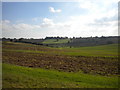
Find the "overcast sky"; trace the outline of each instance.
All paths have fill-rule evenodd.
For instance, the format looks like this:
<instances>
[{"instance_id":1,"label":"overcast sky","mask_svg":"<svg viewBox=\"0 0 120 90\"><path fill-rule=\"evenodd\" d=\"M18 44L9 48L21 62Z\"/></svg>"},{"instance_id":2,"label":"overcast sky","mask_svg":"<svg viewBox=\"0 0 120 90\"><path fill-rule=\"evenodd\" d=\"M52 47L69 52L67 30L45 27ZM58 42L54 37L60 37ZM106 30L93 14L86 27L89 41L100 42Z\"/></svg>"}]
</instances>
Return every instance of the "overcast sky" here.
<instances>
[{"instance_id":1,"label":"overcast sky","mask_svg":"<svg viewBox=\"0 0 120 90\"><path fill-rule=\"evenodd\" d=\"M2 2L2 37L17 38L22 38L20 37L27 38L44 38L47 36L57 36L80 37L99 36L118 36L118 26L117 22L118 16L118 0L79 0L79 2Z\"/></svg>"}]
</instances>

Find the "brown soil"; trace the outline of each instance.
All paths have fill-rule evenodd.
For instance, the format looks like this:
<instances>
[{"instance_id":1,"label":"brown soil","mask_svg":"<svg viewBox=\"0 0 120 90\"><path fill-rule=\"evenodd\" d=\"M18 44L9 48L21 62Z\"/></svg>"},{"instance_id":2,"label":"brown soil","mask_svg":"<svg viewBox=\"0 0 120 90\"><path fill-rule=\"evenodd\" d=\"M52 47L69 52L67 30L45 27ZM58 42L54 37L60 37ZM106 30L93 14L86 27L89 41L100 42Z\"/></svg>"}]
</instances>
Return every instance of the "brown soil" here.
<instances>
[{"instance_id":1,"label":"brown soil","mask_svg":"<svg viewBox=\"0 0 120 90\"><path fill-rule=\"evenodd\" d=\"M53 69L61 71L70 72L78 72L82 70L85 73L97 74L104 75L114 75L118 74L118 62L117 60L118 58L96 57L77 56L76 57L74 56L69 56L53 55L46 54L32 53L15 52L4 52L2 53L3 57L3 63L7 63L23 66L36 68Z\"/></svg>"}]
</instances>

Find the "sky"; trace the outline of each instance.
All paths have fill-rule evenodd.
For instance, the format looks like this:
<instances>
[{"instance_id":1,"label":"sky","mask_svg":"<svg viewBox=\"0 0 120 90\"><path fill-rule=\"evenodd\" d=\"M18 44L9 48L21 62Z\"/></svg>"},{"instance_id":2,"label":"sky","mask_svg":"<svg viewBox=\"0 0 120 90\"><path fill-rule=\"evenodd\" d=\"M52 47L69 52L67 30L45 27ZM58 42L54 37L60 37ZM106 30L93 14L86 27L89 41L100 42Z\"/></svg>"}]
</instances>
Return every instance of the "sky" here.
<instances>
[{"instance_id":1,"label":"sky","mask_svg":"<svg viewBox=\"0 0 120 90\"><path fill-rule=\"evenodd\" d=\"M77 37L104 36L118 36L118 0L79 0L79 2L6 2L2 2L2 25L0 25L1 28L2 26L2 37L11 38L43 38L51 36L59 36L66 37L64 36L71 37Z\"/></svg>"}]
</instances>

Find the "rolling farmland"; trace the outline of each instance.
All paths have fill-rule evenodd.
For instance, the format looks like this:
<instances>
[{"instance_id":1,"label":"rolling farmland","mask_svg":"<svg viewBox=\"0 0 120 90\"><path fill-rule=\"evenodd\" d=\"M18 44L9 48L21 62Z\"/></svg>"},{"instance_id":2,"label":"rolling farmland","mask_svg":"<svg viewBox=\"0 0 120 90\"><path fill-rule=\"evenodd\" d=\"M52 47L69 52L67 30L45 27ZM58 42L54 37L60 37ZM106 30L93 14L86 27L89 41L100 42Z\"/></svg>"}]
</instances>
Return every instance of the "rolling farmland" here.
<instances>
[{"instance_id":1,"label":"rolling farmland","mask_svg":"<svg viewBox=\"0 0 120 90\"><path fill-rule=\"evenodd\" d=\"M12 89L10 90L19 89L42 89L59 89L66 88L73 90L74 88L79 89L99 89L97 90L105 89L109 89L118 90L120 87L119 83L120 71L119 55L120 39L119 31L120 22L118 22L120 19L120 3L116 0L74 0L58 1L54 0L50 1L50 0L45 1L43 0L39 1L29 0L1 0L1 21L0 25L1 29L0 45L1 55L1 61L0 65L1 67L0 71L1 71L0 75L1 79L0 86L3 90Z\"/></svg>"},{"instance_id":2,"label":"rolling farmland","mask_svg":"<svg viewBox=\"0 0 120 90\"><path fill-rule=\"evenodd\" d=\"M37 87L41 88L44 87L50 88L48 87L54 87L54 83L57 83L56 87L60 88L61 87L77 87L81 88L86 87L104 87L102 88L109 87L114 88L114 87L118 88L117 84L118 84L117 80L118 72L118 45L116 44L104 45L91 47L87 47L69 48L67 47L55 48L44 46L30 44L11 42L3 42L3 68L4 70L3 75L4 73L3 82L3 87L34 87L32 88ZM91 79L95 77L97 79L90 82L88 82L90 78ZM35 87L31 82L35 82L37 79L39 80L35 83ZM20 78L20 82L14 81L18 79L16 78ZM29 77L24 79L26 80L23 80L23 78L28 76ZM76 78L80 79L76 82ZM25 82L29 82L28 83L25 86ZM52 76L47 76L47 74L49 74ZM11 76L11 81L10 78L10 74ZM40 76L41 78L38 79ZM6 71L10 70L9 71L9 72ZM28 79L31 78L30 80Z\"/></svg>"}]
</instances>

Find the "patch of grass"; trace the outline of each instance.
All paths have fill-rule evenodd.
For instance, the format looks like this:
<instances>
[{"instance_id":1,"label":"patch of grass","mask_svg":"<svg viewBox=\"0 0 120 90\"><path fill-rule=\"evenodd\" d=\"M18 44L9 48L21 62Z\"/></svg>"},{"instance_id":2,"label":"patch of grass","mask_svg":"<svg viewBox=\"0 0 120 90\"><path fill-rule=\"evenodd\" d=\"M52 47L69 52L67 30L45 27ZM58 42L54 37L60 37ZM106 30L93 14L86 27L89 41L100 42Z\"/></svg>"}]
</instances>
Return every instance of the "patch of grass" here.
<instances>
[{"instance_id":1,"label":"patch of grass","mask_svg":"<svg viewBox=\"0 0 120 90\"><path fill-rule=\"evenodd\" d=\"M43 43L46 44L57 44L64 43L68 43L69 39L58 39L58 42L57 39L46 39L48 40L44 40Z\"/></svg>"},{"instance_id":2,"label":"patch of grass","mask_svg":"<svg viewBox=\"0 0 120 90\"><path fill-rule=\"evenodd\" d=\"M110 45L106 45L96 46L86 47L72 48L61 48L59 49L67 51L62 53L66 55L80 56L78 55L87 56L96 56L111 57L118 57L118 44L112 44Z\"/></svg>"},{"instance_id":3,"label":"patch of grass","mask_svg":"<svg viewBox=\"0 0 120 90\"><path fill-rule=\"evenodd\" d=\"M7 64L3 64L3 88L10 88L14 87L15 88L79 88L77 87L82 88L118 88L118 77L114 76L115 77L108 77L95 75L83 74L82 72L74 73L60 72L53 70L48 70L37 68L30 68L18 66Z\"/></svg>"}]
</instances>

